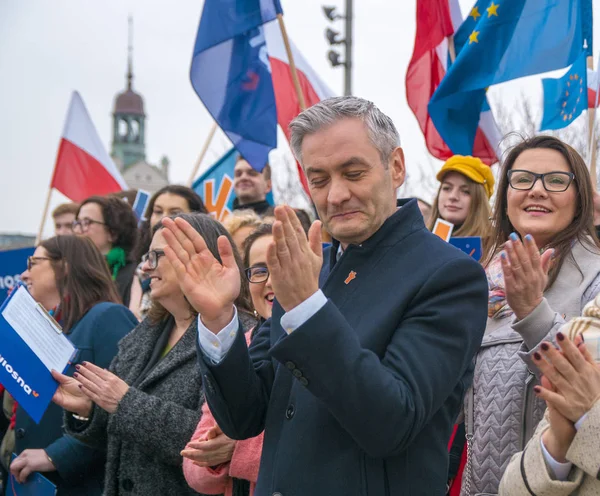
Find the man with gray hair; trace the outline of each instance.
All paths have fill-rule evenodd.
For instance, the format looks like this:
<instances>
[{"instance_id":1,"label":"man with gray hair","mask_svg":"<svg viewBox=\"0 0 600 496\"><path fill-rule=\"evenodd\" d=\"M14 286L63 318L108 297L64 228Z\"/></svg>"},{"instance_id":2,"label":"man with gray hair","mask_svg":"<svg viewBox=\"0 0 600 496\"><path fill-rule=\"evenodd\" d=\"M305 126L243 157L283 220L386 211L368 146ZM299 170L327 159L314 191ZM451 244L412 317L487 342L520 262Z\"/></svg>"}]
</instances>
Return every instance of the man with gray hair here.
<instances>
[{"instance_id":1,"label":"man with gray hair","mask_svg":"<svg viewBox=\"0 0 600 496\"><path fill-rule=\"evenodd\" d=\"M190 304L198 311L199 359L206 397L220 428L232 439L246 439L266 431L255 496L328 496L369 495L437 496L445 494L448 462L447 444L465 392L471 381L473 357L481 341L487 317L487 281L479 264L429 232L425 227L416 200L396 202L396 191L405 178L404 156L395 124L370 102L353 96L327 99L301 113L291 124L293 152L306 172L312 198L322 223L334 239L333 245L322 253L319 220L312 225L307 239L291 207L276 207L272 242L267 251L267 268L275 296L272 318L259 329L248 351L233 301L240 292L238 269L227 241L220 240L221 263L209 257L201 236L182 222L165 221L166 252Z\"/></svg>"}]
</instances>

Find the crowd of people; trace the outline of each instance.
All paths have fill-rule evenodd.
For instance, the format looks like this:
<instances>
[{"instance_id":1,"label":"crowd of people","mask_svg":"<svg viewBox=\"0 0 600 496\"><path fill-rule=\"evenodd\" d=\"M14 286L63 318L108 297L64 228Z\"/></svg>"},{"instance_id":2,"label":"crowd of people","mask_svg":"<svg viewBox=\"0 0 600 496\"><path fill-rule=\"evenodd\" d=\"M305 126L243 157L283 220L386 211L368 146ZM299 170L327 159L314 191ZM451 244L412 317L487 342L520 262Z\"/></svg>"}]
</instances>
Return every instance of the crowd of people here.
<instances>
[{"instance_id":1,"label":"crowd of people","mask_svg":"<svg viewBox=\"0 0 600 496\"><path fill-rule=\"evenodd\" d=\"M406 173L399 133L391 120L371 103L355 96L327 99L301 113L290 125L292 150L306 175L317 220L305 211L267 203L272 174L268 165L259 173L240 156L234 170L235 210L220 223L209 215L200 197L190 188L171 184L153 194L141 224L123 195L93 196L78 204L60 205L53 213L56 235L38 244L21 278L34 299L48 309L78 351L66 372L51 372L58 385L52 403L38 424L4 391L5 424L0 454L6 495L38 471L56 485L58 495L146 495L223 494L229 496L390 495L510 495L600 495L600 344L588 331L600 330L600 199L583 159L570 145L548 135L524 139L504 156L496 182L489 166L474 157L456 155L448 159L437 175L440 186L431 204L423 199L396 199ZM430 232L439 218L453 224L454 237L481 237L482 259L476 260Z\"/></svg>"}]
</instances>

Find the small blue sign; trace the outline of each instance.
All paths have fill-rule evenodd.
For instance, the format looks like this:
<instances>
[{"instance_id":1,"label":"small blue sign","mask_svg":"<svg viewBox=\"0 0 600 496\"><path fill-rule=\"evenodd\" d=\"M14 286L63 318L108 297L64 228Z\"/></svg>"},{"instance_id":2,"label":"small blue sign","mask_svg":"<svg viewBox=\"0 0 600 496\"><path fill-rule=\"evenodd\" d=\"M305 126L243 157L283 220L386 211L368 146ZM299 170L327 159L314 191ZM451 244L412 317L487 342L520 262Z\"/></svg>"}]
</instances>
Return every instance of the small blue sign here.
<instances>
[{"instance_id":1,"label":"small blue sign","mask_svg":"<svg viewBox=\"0 0 600 496\"><path fill-rule=\"evenodd\" d=\"M0 251L0 301L4 301L8 295L8 293L20 280L21 273L25 271L27 267L27 258L33 255L36 248L32 247L4 251Z\"/></svg>"},{"instance_id":2,"label":"small blue sign","mask_svg":"<svg viewBox=\"0 0 600 496\"><path fill-rule=\"evenodd\" d=\"M136 216L139 224L140 223L147 219L145 219L144 215L151 195L147 192L142 190L138 190L134 203L132 207L133 211Z\"/></svg>"},{"instance_id":3,"label":"small blue sign","mask_svg":"<svg viewBox=\"0 0 600 496\"><path fill-rule=\"evenodd\" d=\"M482 241L481 237L450 237L449 243L467 254L476 260L480 261L482 257Z\"/></svg>"}]
</instances>

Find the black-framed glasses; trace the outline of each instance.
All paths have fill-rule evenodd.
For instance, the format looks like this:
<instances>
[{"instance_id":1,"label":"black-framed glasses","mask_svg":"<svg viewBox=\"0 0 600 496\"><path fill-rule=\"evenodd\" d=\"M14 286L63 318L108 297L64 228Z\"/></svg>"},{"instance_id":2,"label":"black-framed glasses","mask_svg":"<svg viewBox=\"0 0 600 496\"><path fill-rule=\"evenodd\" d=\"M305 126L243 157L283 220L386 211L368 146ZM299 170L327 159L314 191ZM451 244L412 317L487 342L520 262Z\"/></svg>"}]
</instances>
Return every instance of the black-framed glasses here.
<instances>
[{"instance_id":1,"label":"black-framed glasses","mask_svg":"<svg viewBox=\"0 0 600 496\"><path fill-rule=\"evenodd\" d=\"M51 258L47 257L41 257L29 256L27 259L27 268L30 272L33 266L34 266L41 261L46 260L52 260Z\"/></svg>"},{"instance_id":2,"label":"black-framed glasses","mask_svg":"<svg viewBox=\"0 0 600 496\"><path fill-rule=\"evenodd\" d=\"M266 281L269 277L269 271L267 267L263 265L253 266L245 269L245 273L247 280L251 283L262 283Z\"/></svg>"},{"instance_id":3,"label":"black-framed glasses","mask_svg":"<svg viewBox=\"0 0 600 496\"><path fill-rule=\"evenodd\" d=\"M87 218L82 219L73 221L72 227L73 231L75 231L79 230L82 232L86 232L92 224L106 225L106 223Z\"/></svg>"},{"instance_id":4,"label":"black-framed glasses","mask_svg":"<svg viewBox=\"0 0 600 496\"><path fill-rule=\"evenodd\" d=\"M510 187L517 190L531 190L535 185L538 179L541 179L544 189L549 192L562 192L566 191L575 178L574 174L570 172L565 172L559 171L540 174L525 170L510 170L507 174Z\"/></svg>"},{"instance_id":5,"label":"black-framed glasses","mask_svg":"<svg viewBox=\"0 0 600 496\"><path fill-rule=\"evenodd\" d=\"M152 250L147 253L143 255L141 260L144 265L147 261L150 269L156 269L160 257L164 256L165 254L164 250L156 249L158 250Z\"/></svg>"}]
</instances>

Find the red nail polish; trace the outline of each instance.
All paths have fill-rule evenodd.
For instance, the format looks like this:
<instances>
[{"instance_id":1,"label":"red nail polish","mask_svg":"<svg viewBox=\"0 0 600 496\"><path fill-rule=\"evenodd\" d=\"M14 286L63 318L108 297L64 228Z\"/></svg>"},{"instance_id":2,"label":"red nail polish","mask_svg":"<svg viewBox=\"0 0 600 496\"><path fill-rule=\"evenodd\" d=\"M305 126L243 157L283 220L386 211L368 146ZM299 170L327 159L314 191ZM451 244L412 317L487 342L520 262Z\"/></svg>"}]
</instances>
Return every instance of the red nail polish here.
<instances>
[{"instance_id":1,"label":"red nail polish","mask_svg":"<svg viewBox=\"0 0 600 496\"><path fill-rule=\"evenodd\" d=\"M565 337L562 332L558 332L557 334L557 338L559 341L563 341L565 338Z\"/></svg>"},{"instance_id":2,"label":"red nail polish","mask_svg":"<svg viewBox=\"0 0 600 496\"><path fill-rule=\"evenodd\" d=\"M541 360L542 357L541 356L538 352L534 352L533 356L535 360Z\"/></svg>"},{"instance_id":3,"label":"red nail polish","mask_svg":"<svg viewBox=\"0 0 600 496\"><path fill-rule=\"evenodd\" d=\"M80 365L76 365L75 368L76 370L80 370L81 366L80 368Z\"/></svg>"},{"instance_id":4,"label":"red nail polish","mask_svg":"<svg viewBox=\"0 0 600 496\"><path fill-rule=\"evenodd\" d=\"M535 386L534 389L535 392L539 394L541 392L541 388L539 386Z\"/></svg>"},{"instance_id":5,"label":"red nail polish","mask_svg":"<svg viewBox=\"0 0 600 496\"><path fill-rule=\"evenodd\" d=\"M81 390L82 386L80 383L78 386Z\"/></svg>"},{"instance_id":6,"label":"red nail polish","mask_svg":"<svg viewBox=\"0 0 600 496\"><path fill-rule=\"evenodd\" d=\"M77 378L79 375L76 371L73 375L74 378Z\"/></svg>"},{"instance_id":7,"label":"red nail polish","mask_svg":"<svg viewBox=\"0 0 600 496\"><path fill-rule=\"evenodd\" d=\"M541 349L544 351L548 351L549 349L549 345L545 342L541 344Z\"/></svg>"}]
</instances>

